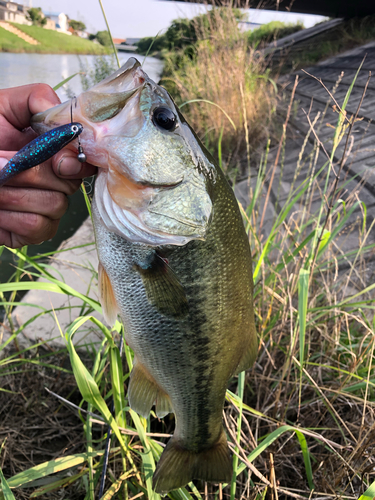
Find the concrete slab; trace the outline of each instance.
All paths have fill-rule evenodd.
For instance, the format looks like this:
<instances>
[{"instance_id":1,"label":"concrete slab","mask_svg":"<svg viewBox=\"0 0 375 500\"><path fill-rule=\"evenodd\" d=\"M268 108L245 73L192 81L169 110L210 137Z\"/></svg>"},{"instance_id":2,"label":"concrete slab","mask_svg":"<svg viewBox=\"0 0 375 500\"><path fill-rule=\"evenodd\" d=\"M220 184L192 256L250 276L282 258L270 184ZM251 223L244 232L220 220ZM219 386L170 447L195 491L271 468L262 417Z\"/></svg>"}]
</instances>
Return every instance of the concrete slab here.
<instances>
[{"instance_id":1,"label":"concrete slab","mask_svg":"<svg viewBox=\"0 0 375 500\"><path fill-rule=\"evenodd\" d=\"M94 233L91 221L89 217L75 234L61 245L56 256L49 261L49 272L58 279L63 281L81 294L88 295L94 300L98 300L97 279L98 258L94 241ZM82 300L67 295L35 290L27 293L22 301L52 312L47 312L25 327L17 339L22 346L44 340L55 345L64 345L65 341L61 336L53 311L54 309L59 325L64 333L74 319L81 315L83 304ZM86 326L77 332L74 338L75 345L81 345L101 342L102 334L89 321ZM18 327L24 325L40 311L31 306L18 306L13 313L13 320ZM101 315L95 312L91 314L103 321Z\"/></svg>"}]
</instances>

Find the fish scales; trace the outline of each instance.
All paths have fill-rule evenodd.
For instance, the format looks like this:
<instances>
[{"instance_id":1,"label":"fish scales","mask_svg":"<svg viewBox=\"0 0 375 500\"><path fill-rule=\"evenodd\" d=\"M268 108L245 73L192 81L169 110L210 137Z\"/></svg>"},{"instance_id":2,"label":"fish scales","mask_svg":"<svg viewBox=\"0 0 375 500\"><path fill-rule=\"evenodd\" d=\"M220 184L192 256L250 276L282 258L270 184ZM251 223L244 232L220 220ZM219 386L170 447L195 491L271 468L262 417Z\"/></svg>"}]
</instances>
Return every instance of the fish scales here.
<instances>
[{"instance_id":1,"label":"fish scales","mask_svg":"<svg viewBox=\"0 0 375 500\"><path fill-rule=\"evenodd\" d=\"M131 58L119 71L77 98L74 114L85 127L80 139L90 162L100 166L93 202L93 218L99 258L99 282L100 298L106 320L113 324L119 312L124 325L125 338L135 354L128 390L129 405L146 418L154 404L158 417L174 412L176 425L174 434L164 450L154 473L153 486L156 492L165 493L185 485L193 479L229 483L232 473L232 463L222 422L222 414L226 389L230 377L252 365L257 349L253 310L252 269L250 247L236 199L222 172L191 129L167 92L147 77L136 60ZM34 130L41 132L69 119L69 102L35 117Z\"/></svg>"},{"instance_id":2,"label":"fish scales","mask_svg":"<svg viewBox=\"0 0 375 500\"><path fill-rule=\"evenodd\" d=\"M122 304L121 312L126 328L126 339L144 366L152 366L155 380L171 398L177 421L175 436L186 441L185 447L195 451L216 441L221 427L223 403L228 379L232 375L249 340L245 334L234 343L230 333L234 330L250 331L252 317L251 260L248 243L241 225L227 222L234 216L242 223L238 209L226 181L222 180L216 187L213 219L205 241L193 241L184 246L169 250L168 258L170 267L175 270L188 298L189 315L181 320L165 317L149 304L141 277L133 268L133 263L146 260L150 247L132 244L105 229L102 225L95 223L100 260L104 265L114 289L117 303ZM234 359L225 365L220 364L224 353ZM119 269L126 279L118 280ZM94 208L94 221L100 216ZM214 395L209 393L214 387Z\"/></svg>"}]
</instances>

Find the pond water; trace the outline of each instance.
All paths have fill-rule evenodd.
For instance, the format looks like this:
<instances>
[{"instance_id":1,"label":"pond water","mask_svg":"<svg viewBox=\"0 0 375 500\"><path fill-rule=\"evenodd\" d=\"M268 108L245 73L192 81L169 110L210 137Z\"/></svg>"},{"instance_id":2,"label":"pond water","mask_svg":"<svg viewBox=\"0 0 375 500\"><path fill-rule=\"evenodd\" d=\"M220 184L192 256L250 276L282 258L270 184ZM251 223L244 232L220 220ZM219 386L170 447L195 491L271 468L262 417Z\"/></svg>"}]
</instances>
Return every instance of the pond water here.
<instances>
[{"instance_id":1,"label":"pond water","mask_svg":"<svg viewBox=\"0 0 375 500\"><path fill-rule=\"evenodd\" d=\"M93 62L97 56L89 55L80 56L67 54L20 54L0 52L0 89L28 84L41 82L46 83L53 87L70 76L80 71L80 59L85 66L93 65ZM145 71L154 81L158 82L163 68L163 64L160 60L147 56L144 66ZM69 81L69 86L77 96L82 90L79 75ZM119 55L121 65L124 64L129 57L136 57L142 64L144 57L137 54L120 52ZM66 100L67 96L63 88L60 88L57 92L61 100Z\"/></svg>"},{"instance_id":2,"label":"pond water","mask_svg":"<svg viewBox=\"0 0 375 500\"><path fill-rule=\"evenodd\" d=\"M51 54L17 54L0 52L0 89L28 84L41 82L46 83L53 87L69 76L80 71L80 59L86 67L92 65L97 56L55 55ZM40 245L29 246L29 254L34 255L54 251L61 243L75 232L87 216L87 210L82 193L79 191L70 198L68 210L61 221L57 235L52 239ZM10 252L4 251L0 257L0 283L8 280L14 271L14 257ZM154 81L158 82L162 73L163 63L159 60L148 56L143 66L145 71ZM77 96L82 90L79 74L68 83L70 88ZM124 64L129 57L136 57L142 64L144 57L136 54L128 53L119 53L120 64ZM65 90L61 87L57 92L62 101L68 99ZM87 182L92 184L92 179Z\"/></svg>"}]
</instances>

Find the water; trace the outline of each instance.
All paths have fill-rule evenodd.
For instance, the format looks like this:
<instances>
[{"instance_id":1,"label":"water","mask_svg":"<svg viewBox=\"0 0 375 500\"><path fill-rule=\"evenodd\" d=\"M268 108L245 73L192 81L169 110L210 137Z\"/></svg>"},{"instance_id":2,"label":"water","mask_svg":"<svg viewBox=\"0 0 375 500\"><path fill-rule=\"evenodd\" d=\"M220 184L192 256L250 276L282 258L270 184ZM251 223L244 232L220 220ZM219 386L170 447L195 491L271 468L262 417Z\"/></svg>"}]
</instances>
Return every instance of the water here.
<instances>
[{"instance_id":1,"label":"water","mask_svg":"<svg viewBox=\"0 0 375 500\"><path fill-rule=\"evenodd\" d=\"M44 54L21 54L0 52L0 89L34 83L46 83L53 87L70 76L80 71L80 60L85 64L92 65L94 60L97 56L89 55L80 56L68 54L64 55ZM148 56L143 68L154 81L158 82L163 68L163 63L159 60ZM69 81L69 86L77 96L82 90L79 74ZM119 53L120 65L124 64L129 57L136 57L142 64L144 56L131 53ZM67 99L66 93L62 87L57 93L62 101Z\"/></svg>"},{"instance_id":2,"label":"water","mask_svg":"<svg viewBox=\"0 0 375 500\"><path fill-rule=\"evenodd\" d=\"M0 89L35 83L46 83L53 87L71 75L80 71L79 57L75 55L27 54L4 53L0 51ZM54 251L61 243L75 232L87 216L87 210L81 191L70 197L68 211L63 217L59 226L58 232L54 238L40 245L29 245L29 254L34 255ZM8 280L14 271L14 257L10 252L4 251L0 258L0 283ZM148 56L144 65L144 70L154 81L158 82L162 71L163 63L159 60ZM77 96L82 90L79 74L68 83L70 88ZM142 63L145 56L129 53L119 53L120 64L124 64L129 57L135 57ZM92 65L96 56L79 56L85 65ZM61 88L56 92L62 101L68 99L65 90Z\"/></svg>"}]
</instances>

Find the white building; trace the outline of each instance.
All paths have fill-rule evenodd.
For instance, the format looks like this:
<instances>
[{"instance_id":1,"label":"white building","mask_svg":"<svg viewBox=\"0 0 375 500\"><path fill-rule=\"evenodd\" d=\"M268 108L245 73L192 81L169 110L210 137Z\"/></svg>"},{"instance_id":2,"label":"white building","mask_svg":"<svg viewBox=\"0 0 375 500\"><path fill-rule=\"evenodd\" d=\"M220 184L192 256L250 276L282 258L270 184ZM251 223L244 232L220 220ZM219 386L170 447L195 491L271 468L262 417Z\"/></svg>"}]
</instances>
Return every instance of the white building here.
<instances>
[{"instance_id":1,"label":"white building","mask_svg":"<svg viewBox=\"0 0 375 500\"><path fill-rule=\"evenodd\" d=\"M21 24L31 25L32 23L26 19L28 7L25 6L12 1L0 0L0 21L4 21L13 22Z\"/></svg>"},{"instance_id":2,"label":"white building","mask_svg":"<svg viewBox=\"0 0 375 500\"><path fill-rule=\"evenodd\" d=\"M67 15L65 13L61 12L62 13L54 12L44 12L44 15L48 18L55 22L56 30L56 31L71 35L72 34L68 31L69 27L69 19Z\"/></svg>"}]
</instances>

